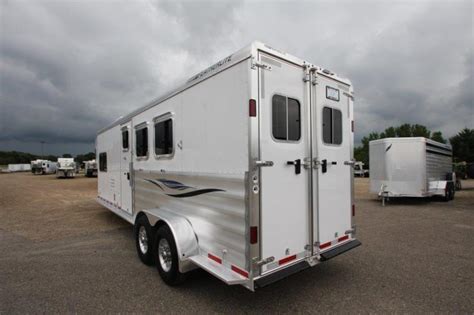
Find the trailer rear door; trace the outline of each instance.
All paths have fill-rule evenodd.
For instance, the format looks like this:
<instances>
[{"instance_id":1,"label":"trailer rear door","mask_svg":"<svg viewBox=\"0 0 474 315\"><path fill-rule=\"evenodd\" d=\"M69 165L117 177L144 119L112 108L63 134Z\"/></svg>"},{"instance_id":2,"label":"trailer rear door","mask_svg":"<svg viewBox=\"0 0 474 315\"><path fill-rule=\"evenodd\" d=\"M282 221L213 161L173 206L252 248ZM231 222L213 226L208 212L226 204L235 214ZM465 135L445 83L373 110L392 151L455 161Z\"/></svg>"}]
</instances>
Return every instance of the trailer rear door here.
<instances>
[{"instance_id":1,"label":"trailer rear door","mask_svg":"<svg viewBox=\"0 0 474 315\"><path fill-rule=\"evenodd\" d=\"M319 242L318 247L323 251L341 243L347 239L346 231L351 229L352 221L352 188L353 178L351 165L353 140L352 121L352 99L348 85L323 75L316 75L316 84L312 90L313 136L313 149L312 156L318 164L317 168L313 170L313 223L313 236L314 242Z\"/></svg>"},{"instance_id":2,"label":"trailer rear door","mask_svg":"<svg viewBox=\"0 0 474 315\"><path fill-rule=\"evenodd\" d=\"M274 257L274 263L262 266L262 274L290 264L309 255L305 249L310 242L310 222L309 218L310 210L310 170L303 167L304 159L310 156L309 129L309 92L302 79L304 72L303 68L267 54L259 53L259 61L265 65L259 68L259 78L260 156L262 161L273 162L273 166L261 167L261 252L262 258Z\"/></svg>"}]
</instances>

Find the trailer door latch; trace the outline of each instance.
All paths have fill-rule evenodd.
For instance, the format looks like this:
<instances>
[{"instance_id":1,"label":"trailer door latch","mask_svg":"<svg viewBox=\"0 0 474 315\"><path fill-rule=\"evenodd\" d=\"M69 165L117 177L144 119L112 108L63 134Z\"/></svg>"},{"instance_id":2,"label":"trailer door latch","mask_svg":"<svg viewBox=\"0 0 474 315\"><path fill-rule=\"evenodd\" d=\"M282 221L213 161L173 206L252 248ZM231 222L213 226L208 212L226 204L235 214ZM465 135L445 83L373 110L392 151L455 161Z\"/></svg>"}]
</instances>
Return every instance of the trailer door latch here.
<instances>
[{"instance_id":1,"label":"trailer door latch","mask_svg":"<svg viewBox=\"0 0 474 315\"><path fill-rule=\"evenodd\" d=\"M264 161L256 160L255 162L255 166L258 167L270 167L274 165L274 162L272 161Z\"/></svg>"},{"instance_id":2,"label":"trailer door latch","mask_svg":"<svg viewBox=\"0 0 474 315\"><path fill-rule=\"evenodd\" d=\"M268 257L259 261L254 261L254 264L259 267L272 262L276 259L275 258L274 256L269 256L271 257Z\"/></svg>"}]
</instances>

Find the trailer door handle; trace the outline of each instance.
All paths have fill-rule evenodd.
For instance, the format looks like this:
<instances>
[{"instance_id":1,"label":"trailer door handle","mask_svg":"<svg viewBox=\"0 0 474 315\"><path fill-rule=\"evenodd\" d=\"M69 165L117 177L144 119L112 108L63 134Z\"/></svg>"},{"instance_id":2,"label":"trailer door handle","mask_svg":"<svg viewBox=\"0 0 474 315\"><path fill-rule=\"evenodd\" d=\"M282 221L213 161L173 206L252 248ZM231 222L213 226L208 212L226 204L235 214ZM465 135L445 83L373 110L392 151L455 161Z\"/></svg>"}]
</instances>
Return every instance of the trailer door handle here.
<instances>
[{"instance_id":1,"label":"trailer door handle","mask_svg":"<svg viewBox=\"0 0 474 315\"><path fill-rule=\"evenodd\" d=\"M321 165L322 173L326 173L327 171L327 161L328 160L324 159L321 161Z\"/></svg>"},{"instance_id":2,"label":"trailer door handle","mask_svg":"<svg viewBox=\"0 0 474 315\"><path fill-rule=\"evenodd\" d=\"M293 161L287 161L287 165L294 165L295 167L295 174L300 174L301 172L301 159L297 159Z\"/></svg>"}]
</instances>

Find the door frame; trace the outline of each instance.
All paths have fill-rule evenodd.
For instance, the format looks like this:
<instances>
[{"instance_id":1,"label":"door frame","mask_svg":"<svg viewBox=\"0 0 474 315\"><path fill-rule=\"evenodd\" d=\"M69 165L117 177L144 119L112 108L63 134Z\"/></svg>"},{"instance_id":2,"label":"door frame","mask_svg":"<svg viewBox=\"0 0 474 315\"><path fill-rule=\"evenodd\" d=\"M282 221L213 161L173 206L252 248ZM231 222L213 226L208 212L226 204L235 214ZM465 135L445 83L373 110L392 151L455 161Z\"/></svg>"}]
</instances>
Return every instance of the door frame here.
<instances>
[{"instance_id":1,"label":"door frame","mask_svg":"<svg viewBox=\"0 0 474 315\"><path fill-rule=\"evenodd\" d=\"M309 247L306 251L305 259L314 255L315 251L312 245L314 243L313 234L313 161L312 153L313 147L313 123L312 118L313 114L312 103L312 81L307 79L315 68L309 64L299 64L264 50L258 50L258 58L259 63L258 70L258 101L259 105L258 126L258 135L259 141L258 152L261 161L262 159L262 145L261 141L263 132L268 133L274 141L273 135L271 130L263 130L262 117L262 112L261 108L263 105L262 91L267 89L261 86L266 83L262 76L265 76L265 71L271 71L271 66L266 65L269 59L262 60L262 56L266 56L284 63L301 68L301 81L294 82L297 84L303 84L302 99L296 98L301 104L301 136L303 140L296 141L296 143L302 141L307 143L303 143L307 156L302 157L301 167L303 168L302 173L307 172L302 176L306 176L305 182L308 187L306 199L307 209L306 220L308 236L307 237ZM263 199L260 195L260 243L260 254L263 255L263 238L261 233L263 225L262 217L263 205ZM288 266L287 265L265 271L260 268L260 275L267 274ZM266 93L264 99L272 99L273 95L279 94L275 91L271 93ZM264 182L265 180L262 175L262 171L260 168L259 173L259 178ZM279 93L289 98L294 98L294 96L286 93ZM271 111L268 111L265 115L271 115ZM299 257L295 262L303 260ZM261 256L262 260L268 257Z\"/></svg>"}]
</instances>

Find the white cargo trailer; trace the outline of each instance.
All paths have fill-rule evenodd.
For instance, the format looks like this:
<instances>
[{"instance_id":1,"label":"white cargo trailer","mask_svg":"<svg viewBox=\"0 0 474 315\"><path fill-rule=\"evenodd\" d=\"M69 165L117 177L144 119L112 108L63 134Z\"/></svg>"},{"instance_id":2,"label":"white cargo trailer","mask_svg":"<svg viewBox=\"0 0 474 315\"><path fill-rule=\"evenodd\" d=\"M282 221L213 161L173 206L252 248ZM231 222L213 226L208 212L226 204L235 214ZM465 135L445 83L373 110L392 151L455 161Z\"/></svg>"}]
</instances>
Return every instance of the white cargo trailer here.
<instances>
[{"instance_id":1,"label":"white cargo trailer","mask_svg":"<svg viewBox=\"0 0 474 315\"><path fill-rule=\"evenodd\" d=\"M33 174L37 175L54 174L57 168L57 164L58 163L47 160L43 160L39 159L31 162L31 170Z\"/></svg>"},{"instance_id":2,"label":"white cargo trailer","mask_svg":"<svg viewBox=\"0 0 474 315\"><path fill-rule=\"evenodd\" d=\"M74 160L74 158L58 158L57 163L57 167L56 176L59 178L74 178L76 173L76 164Z\"/></svg>"},{"instance_id":3,"label":"white cargo trailer","mask_svg":"<svg viewBox=\"0 0 474 315\"><path fill-rule=\"evenodd\" d=\"M371 192L376 193L382 198L393 197L419 197L442 196L446 200L453 200L455 191L454 186L455 180L452 167L452 150L450 145L437 142L421 137L409 137L405 138L388 138L370 141L369 146L370 176L370 186Z\"/></svg>"},{"instance_id":4,"label":"white cargo trailer","mask_svg":"<svg viewBox=\"0 0 474 315\"><path fill-rule=\"evenodd\" d=\"M176 89L113 123L98 133L96 143L98 165L98 201L103 205L135 226L137 254L146 265L155 263L163 280L172 285L181 282L188 271L200 267L228 284L240 284L252 290L329 259L360 245L355 236L353 190L353 90L350 81L324 69L258 42L227 57L192 77Z\"/></svg>"}]
</instances>

